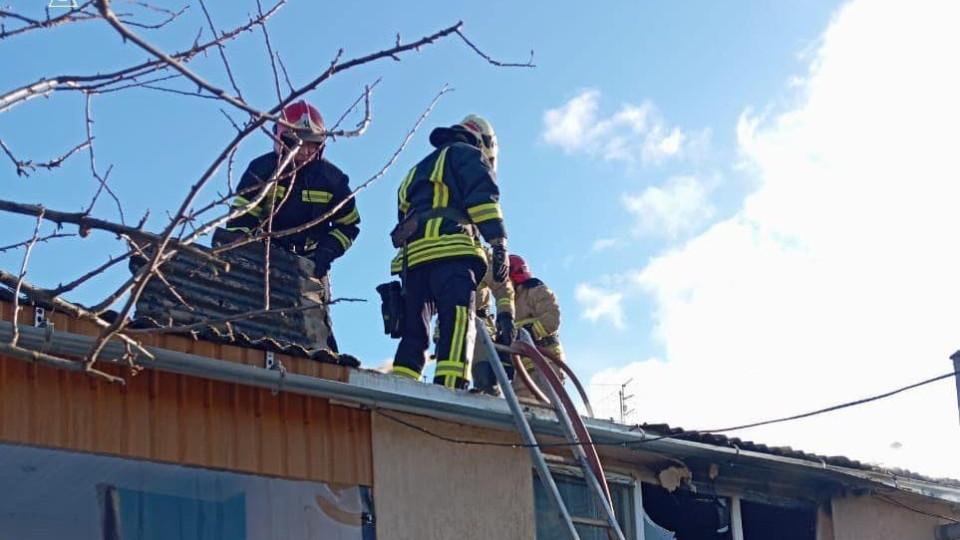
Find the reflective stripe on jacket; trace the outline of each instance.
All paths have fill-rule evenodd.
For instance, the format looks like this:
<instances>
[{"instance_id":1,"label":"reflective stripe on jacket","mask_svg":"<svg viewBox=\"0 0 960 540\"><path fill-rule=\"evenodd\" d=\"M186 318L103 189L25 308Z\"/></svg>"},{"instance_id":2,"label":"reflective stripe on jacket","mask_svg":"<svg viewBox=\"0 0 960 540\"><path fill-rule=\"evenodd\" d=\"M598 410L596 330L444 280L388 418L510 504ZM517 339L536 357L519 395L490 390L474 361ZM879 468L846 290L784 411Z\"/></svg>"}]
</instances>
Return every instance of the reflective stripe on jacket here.
<instances>
[{"instance_id":1,"label":"reflective stripe on jacket","mask_svg":"<svg viewBox=\"0 0 960 540\"><path fill-rule=\"evenodd\" d=\"M251 233L265 229L271 208L275 208L272 226L272 231L281 231L295 228L322 216L349 196L350 190L348 177L328 160L318 159L303 166L293 175L285 172L271 191L244 214L229 221L226 228ZM325 248L340 256L352 245L359 233L360 216L354 199L350 199L328 220L297 233L277 238L277 242L298 253L305 253L320 248ZM237 195L231 205L235 208L250 206L262 189L260 185L271 180L277 166L277 155L271 152L255 159L250 163L237 188Z\"/></svg>"},{"instance_id":2,"label":"reflective stripe on jacket","mask_svg":"<svg viewBox=\"0 0 960 540\"><path fill-rule=\"evenodd\" d=\"M406 246L407 266L411 268L437 260L462 257L485 259L480 239L470 233L473 225L487 242L506 236L494 172L477 147L467 143L465 137L455 134L410 170L401 183L398 192L398 222L410 215L425 216ZM391 263L391 273L399 274L403 267L404 248L400 248ZM454 211L440 216L437 209L447 208ZM463 220L453 219L451 214L462 214Z\"/></svg>"},{"instance_id":3,"label":"reflective stripe on jacket","mask_svg":"<svg viewBox=\"0 0 960 540\"><path fill-rule=\"evenodd\" d=\"M560 309L555 295L543 282L536 278L532 278L515 287L516 326L521 327L529 325L533 328L533 337L535 341L541 341L548 337L556 337L560 326Z\"/></svg>"}]
</instances>

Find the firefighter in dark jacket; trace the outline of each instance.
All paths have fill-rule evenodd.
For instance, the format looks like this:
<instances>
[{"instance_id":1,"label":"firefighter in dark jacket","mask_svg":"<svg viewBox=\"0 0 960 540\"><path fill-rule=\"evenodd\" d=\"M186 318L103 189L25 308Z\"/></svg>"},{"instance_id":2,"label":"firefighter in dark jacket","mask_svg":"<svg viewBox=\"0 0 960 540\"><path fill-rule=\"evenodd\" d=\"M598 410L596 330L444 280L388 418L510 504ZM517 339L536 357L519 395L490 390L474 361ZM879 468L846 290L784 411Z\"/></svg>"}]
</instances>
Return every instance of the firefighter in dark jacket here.
<instances>
[{"instance_id":1,"label":"firefighter in dark jacket","mask_svg":"<svg viewBox=\"0 0 960 540\"><path fill-rule=\"evenodd\" d=\"M508 278L507 236L503 220L495 174L497 140L489 121L470 114L459 124L433 130L429 140L436 149L409 171L398 189L398 225L392 234L398 252L391 265L392 274L399 274L403 283L404 311L402 335L394 360L392 373L418 380L427 358L430 323L434 313L438 316L439 338L436 350L437 361L434 382L452 388L466 388L469 383L475 335L475 291L486 270L487 264L480 237L491 245L490 269L496 283L505 283ZM497 340L510 345L515 335L512 313L505 311L497 315Z\"/></svg>"},{"instance_id":2,"label":"firefighter in dark jacket","mask_svg":"<svg viewBox=\"0 0 960 540\"><path fill-rule=\"evenodd\" d=\"M324 215L340 203L347 201L328 219L292 234L276 237L272 242L313 262L313 276L321 282L320 302L330 301L328 273L332 262L346 252L358 236L360 217L353 198L348 198L351 192L347 175L323 157L326 134L322 117L314 107L301 100L287 106L283 111L283 119L298 127L292 130L280 124L275 127L276 138L274 151L256 158L250 163L239 184L233 204L234 208L249 208L246 212L228 222L226 229L251 234L268 230L278 232L296 229ZM299 143L301 147L281 172L277 170L282 158ZM328 328L327 349L337 350L325 308L322 315ZM275 178L277 183L263 195L263 187ZM306 316L321 310L308 310Z\"/></svg>"}]
</instances>

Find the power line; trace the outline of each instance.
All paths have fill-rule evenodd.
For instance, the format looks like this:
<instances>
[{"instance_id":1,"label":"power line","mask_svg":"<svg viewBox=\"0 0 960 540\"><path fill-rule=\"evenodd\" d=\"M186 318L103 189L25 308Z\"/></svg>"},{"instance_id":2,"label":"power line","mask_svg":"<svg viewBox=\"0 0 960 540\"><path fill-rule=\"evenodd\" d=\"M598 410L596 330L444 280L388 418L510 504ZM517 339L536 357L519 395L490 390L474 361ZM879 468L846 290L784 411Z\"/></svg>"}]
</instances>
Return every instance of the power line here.
<instances>
[{"instance_id":1,"label":"power line","mask_svg":"<svg viewBox=\"0 0 960 540\"><path fill-rule=\"evenodd\" d=\"M748 424L717 429L703 430L706 433L717 433L752 428L806 418L884 399L909 390L953 377L957 376L960 371L948 373L877 395L820 409L805 413L770 420L760 421Z\"/></svg>"},{"instance_id":2,"label":"power line","mask_svg":"<svg viewBox=\"0 0 960 540\"><path fill-rule=\"evenodd\" d=\"M388 413L378 408L373 408L372 412L404 426L434 438L455 444L479 446L516 448L552 448L576 446L615 447L630 448L666 439L675 439L694 438L703 435L750 428L806 418L887 398L912 389L957 376L960 370L928 379L876 395L797 415L713 430L688 430L678 433L660 435L648 438L645 432L640 431L641 441L635 441L611 443L607 442L577 443L563 442L565 443L528 444L519 442L515 443L496 442L448 437Z\"/></svg>"},{"instance_id":3,"label":"power line","mask_svg":"<svg viewBox=\"0 0 960 540\"><path fill-rule=\"evenodd\" d=\"M960 523L960 520L933 512L929 512L921 509L916 508L886 495L882 494L875 494L878 498L886 502L913 512L918 514L936 518L954 523Z\"/></svg>"}]
</instances>

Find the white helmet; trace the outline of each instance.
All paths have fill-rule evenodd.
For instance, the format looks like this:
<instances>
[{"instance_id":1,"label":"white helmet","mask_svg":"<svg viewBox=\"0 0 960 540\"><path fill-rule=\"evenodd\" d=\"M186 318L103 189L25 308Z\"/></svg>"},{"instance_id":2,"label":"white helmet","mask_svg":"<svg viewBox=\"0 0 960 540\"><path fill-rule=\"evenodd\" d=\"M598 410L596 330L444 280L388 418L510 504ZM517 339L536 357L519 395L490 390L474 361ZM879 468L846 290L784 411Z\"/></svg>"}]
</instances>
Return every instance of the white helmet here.
<instances>
[{"instance_id":1,"label":"white helmet","mask_svg":"<svg viewBox=\"0 0 960 540\"><path fill-rule=\"evenodd\" d=\"M483 154L489 161L494 170L496 169L496 160L498 152L498 142L492 124L484 118L474 114L469 114L458 124L476 136L480 142L480 148Z\"/></svg>"}]
</instances>

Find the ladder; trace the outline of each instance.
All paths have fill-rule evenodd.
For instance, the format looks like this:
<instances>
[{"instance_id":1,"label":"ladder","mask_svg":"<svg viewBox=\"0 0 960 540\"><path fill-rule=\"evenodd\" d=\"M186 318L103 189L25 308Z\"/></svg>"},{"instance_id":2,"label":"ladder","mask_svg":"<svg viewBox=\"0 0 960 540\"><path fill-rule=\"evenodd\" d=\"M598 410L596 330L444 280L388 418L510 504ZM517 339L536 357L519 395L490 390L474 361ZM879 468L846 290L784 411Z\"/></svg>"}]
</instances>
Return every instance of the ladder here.
<instances>
[{"instance_id":1,"label":"ladder","mask_svg":"<svg viewBox=\"0 0 960 540\"><path fill-rule=\"evenodd\" d=\"M587 486L600 503L604 519L599 520L573 517L569 514L558 488L504 368L499 359L497 347L488 332L478 331L479 337L488 354L490 363L523 441L527 447L532 461L542 483L549 493L568 531L571 540L581 540L576 525L604 528L610 540L626 540L616 519L606 481L594 446L580 416L576 411L560 380L549 366L546 359L537 349L530 335L524 329L520 329L516 349L510 352L522 354L532 360L536 368L548 382L544 391L550 401L575 460L582 470ZM477 322L478 328L483 328L483 320L478 317Z\"/></svg>"}]
</instances>

